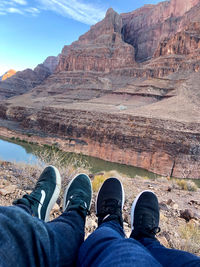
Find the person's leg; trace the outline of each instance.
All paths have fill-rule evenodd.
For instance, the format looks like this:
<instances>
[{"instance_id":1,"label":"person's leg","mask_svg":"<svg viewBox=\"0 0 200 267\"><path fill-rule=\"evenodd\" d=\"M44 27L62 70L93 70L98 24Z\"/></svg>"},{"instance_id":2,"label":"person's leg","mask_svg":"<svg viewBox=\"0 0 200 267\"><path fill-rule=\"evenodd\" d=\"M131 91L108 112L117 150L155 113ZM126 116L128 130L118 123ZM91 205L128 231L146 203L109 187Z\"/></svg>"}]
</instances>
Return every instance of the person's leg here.
<instances>
[{"instance_id":1,"label":"person's leg","mask_svg":"<svg viewBox=\"0 0 200 267\"><path fill-rule=\"evenodd\" d=\"M78 266L139 266L161 266L150 254L146 248L137 241L132 239L126 239L123 231L122 212L124 201L124 194L122 184L115 178L110 178L105 181L98 194L96 204L96 211L98 218L98 227L96 231L90 235L82 245L79 251Z\"/></svg>"},{"instance_id":2,"label":"person's leg","mask_svg":"<svg viewBox=\"0 0 200 267\"><path fill-rule=\"evenodd\" d=\"M84 229L85 219L80 215L78 211L73 210L64 212L57 220L47 223L43 222L43 221L31 216L21 208L17 207L0 207L0 267L17 266L63 266L74 266L76 259L78 250L84 239Z\"/></svg>"},{"instance_id":3,"label":"person's leg","mask_svg":"<svg viewBox=\"0 0 200 267\"><path fill-rule=\"evenodd\" d=\"M153 257L164 266L168 267L173 266L178 266L176 267L185 266L200 266L200 258L194 255L184 251L169 249L166 248L159 243L155 236L160 230L159 225L159 207L158 200L156 196L153 192L149 191L142 191L136 198L132 205L131 218L132 232L130 237L134 239L139 241L145 248L147 248Z\"/></svg>"},{"instance_id":4,"label":"person's leg","mask_svg":"<svg viewBox=\"0 0 200 267\"><path fill-rule=\"evenodd\" d=\"M84 174L80 174L71 181L66 190L64 196L63 207L65 211L62 215L47 224L47 228L51 234L51 247L52 251L56 248L57 254L54 253L54 260L55 262L53 266L74 266L76 263L79 249L84 240L84 236L85 220L90 208L92 195L92 189L91 182L88 176Z\"/></svg>"},{"instance_id":5,"label":"person's leg","mask_svg":"<svg viewBox=\"0 0 200 267\"><path fill-rule=\"evenodd\" d=\"M61 179L60 174L57 168L53 166L49 166L44 169L37 182L31 194L27 194L25 195L20 199L14 201L13 204L23 209L28 213L35 217L36 217L45 221L48 221L49 219L50 212L58 197L60 192L61 186Z\"/></svg>"},{"instance_id":6,"label":"person's leg","mask_svg":"<svg viewBox=\"0 0 200 267\"><path fill-rule=\"evenodd\" d=\"M91 196L92 192L91 187L91 183L87 175L81 174L74 178L67 188L65 194L64 206L65 211L60 217L49 223L45 223L44 221L33 217L19 205L21 201L19 199L14 207L1 207L0 210L0 266L68 266L73 266L76 260L78 249L84 238L84 227L86 215L90 206ZM25 204L31 209L32 213L35 211L35 206L38 206L38 201L34 202L32 198L37 196L32 193L30 202L22 201L24 206ZM47 202L46 205L41 207L41 213L43 218L47 218L45 210L49 206ZM36 194L38 192L40 185L43 190L43 183L37 186ZM44 182L47 186L47 181ZM29 199L27 196L25 199Z\"/></svg>"},{"instance_id":7,"label":"person's leg","mask_svg":"<svg viewBox=\"0 0 200 267\"><path fill-rule=\"evenodd\" d=\"M162 246L158 240L149 238L144 238L139 240L139 242L145 246L157 261L161 263L164 266L168 267L172 266L181 267L187 267L187 266L191 267L195 267L200 266L200 258L190 253L183 251L173 249L169 249Z\"/></svg>"}]
</instances>

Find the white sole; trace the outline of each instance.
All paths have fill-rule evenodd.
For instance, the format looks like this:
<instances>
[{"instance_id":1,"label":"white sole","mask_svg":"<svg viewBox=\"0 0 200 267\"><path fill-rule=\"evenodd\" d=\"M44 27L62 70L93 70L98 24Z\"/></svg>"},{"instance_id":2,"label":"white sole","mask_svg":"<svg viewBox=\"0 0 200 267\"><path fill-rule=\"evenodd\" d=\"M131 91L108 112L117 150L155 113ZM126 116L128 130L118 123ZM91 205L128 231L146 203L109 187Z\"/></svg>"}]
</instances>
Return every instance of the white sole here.
<instances>
[{"instance_id":1,"label":"white sole","mask_svg":"<svg viewBox=\"0 0 200 267\"><path fill-rule=\"evenodd\" d=\"M56 202L60 193L61 187L61 177L59 172L57 168L51 165L47 166L50 167L52 167L54 170L56 174L56 186L54 190L54 192L50 201L47 207L46 215L44 221L47 222L49 221L50 214L51 210Z\"/></svg>"},{"instance_id":2,"label":"white sole","mask_svg":"<svg viewBox=\"0 0 200 267\"><path fill-rule=\"evenodd\" d=\"M65 191L63 199L63 211L65 210L66 204L66 198L69 188L74 180L80 175L84 175L87 176L88 179L90 183L91 189L92 189L92 184L90 179L88 175L84 173L79 173L81 174L77 174L70 182L66 188ZM90 211L91 205L92 200L90 203L89 209ZM91 191L91 201L92 199L92 190Z\"/></svg>"},{"instance_id":3,"label":"white sole","mask_svg":"<svg viewBox=\"0 0 200 267\"><path fill-rule=\"evenodd\" d=\"M144 190L146 191L143 191L139 194L137 196L134 201L132 205L131 212L131 228L133 231L134 227L133 228L134 221L134 214L136 205L139 198L144 192L150 192L154 194L156 197L155 193L149 190Z\"/></svg>"},{"instance_id":4,"label":"white sole","mask_svg":"<svg viewBox=\"0 0 200 267\"><path fill-rule=\"evenodd\" d=\"M116 179L120 182L122 190L122 206L121 210L123 210L123 208L125 200L125 194L124 190L123 185L119 179L115 178ZM98 196L102 186L103 186L103 183L99 190L97 194L95 206L96 215L97 213L97 202ZM110 179L109 177L108 179Z\"/></svg>"}]
</instances>

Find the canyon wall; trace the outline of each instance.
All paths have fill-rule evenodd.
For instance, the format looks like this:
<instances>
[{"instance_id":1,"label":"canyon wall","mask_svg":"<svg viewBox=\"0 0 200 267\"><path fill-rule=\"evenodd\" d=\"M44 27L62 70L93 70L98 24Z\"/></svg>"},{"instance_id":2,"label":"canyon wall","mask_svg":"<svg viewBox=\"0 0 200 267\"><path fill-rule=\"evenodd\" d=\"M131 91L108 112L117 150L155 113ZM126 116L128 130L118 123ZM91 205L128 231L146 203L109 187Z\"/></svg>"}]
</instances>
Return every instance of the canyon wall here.
<instances>
[{"instance_id":1,"label":"canyon wall","mask_svg":"<svg viewBox=\"0 0 200 267\"><path fill-rule=\"evenodd\" d=\"M200 159L200 134L196 132L200 130L200 124L188 123L177 123L172 124L170 120L153 119L122 114L113 114L68 109L45 108L33 115L33 110L29 109L15 107L4 113L4 118L11 119L19 122L24 127L46 135L50 137L54 137L52 143L56 141L62 150L89 155L111 161L140 167L161 175L187 178L188 177L199 178L200 167L198 163ZM26 137L27 138L30 142L30 138Z\"/></svg>"},{"instance_id":2,"label":"canyon wall","mask_svg":"<svg viewBox=\"0 0 200 267\"><path fill-rule=\"evenodd\" d=\"M180 0L171 0L162 2L156 5L146 5L140 9L126 14L121 14L123 21L123 30L124 40L135 47L136 54L135 56L137 61L142 62L151 58L153 55L159 44L163 39L168 38L172 36L182 29L184 26L193 21L199 12L198 13L200 0L188 0L184 1Z\"/></svg>"},{"instance_id":3,"label":"canyon wall","mask_svg":"<svg viewBox=\"0 0 200 267\"><path fill-rule=\"evenodd\" d=\"M1 81L0 82L0 100L1 100L12 97L16 95L20 95L25 93L42 83L50 74L52 74L56 67L58 63L58 57L48 57L43 63L38 65L34 70L30 69L24 69L26 70L16 72L15 75L13 75L5 80Z\"/></svg>"},{"instance_id":4,"label":"canyon wall","mask_svg":"<svg viewBox=\"0 0 200 267\"><path fill-rule=\"evenodd\" d=\"M183 30L177 33L173 36L170 38L166 39L160 43L154 55L154 57L158 57L168 55L189 55L195 54L196 50L200 49L200 22L194 22L188 26Z\"/></svg>"},{"instance_id":5,"label":"canyon wall","mask_svg":"<svg viewBox=\"0 0 200 267\"><path fill-rule=\"evenodd\" d=\"M20 127L35 131L39 136L43 133L48 136L55 137L61 149L68 151L79 152L104 159L110 161L137 166L162 175L171 176L200 178L200 168L198 163L200 159L200 98L199 87L200 53L199 49L200 31L200 1L194 0L181 1L176 0L162 2L156 5L147 5L133 12L119 15L112 9L108 10L104 19L95 25L77 41L68 46L65 46L56 61L51 57L35 69L17 73L13 78L7 79L7 89L3 88L0 82L0 95L9 99L0 104L0 117L5 120L18 122ZM10 98L17 94L22 95Z\"/></svg>"},{"instance_id":6,"label":"canyon wall","mask_svg":"<svg viewBox=\"0 0 200 267\"><path fill-rule=\"evenodd\" d=\"M109 9L107 12L105 17L102 21L91 27L90 31L85 34L79 38L79 40L73 43L69 46L64 47L60 56L60 60L57 68L57 72L65 70L70 71L95 71L108 72L116 68L126 67L131 66L134 62L134 48L123 41L121 33L122 25L122 19L113 9Z\"/></svg>"}]
</instances>

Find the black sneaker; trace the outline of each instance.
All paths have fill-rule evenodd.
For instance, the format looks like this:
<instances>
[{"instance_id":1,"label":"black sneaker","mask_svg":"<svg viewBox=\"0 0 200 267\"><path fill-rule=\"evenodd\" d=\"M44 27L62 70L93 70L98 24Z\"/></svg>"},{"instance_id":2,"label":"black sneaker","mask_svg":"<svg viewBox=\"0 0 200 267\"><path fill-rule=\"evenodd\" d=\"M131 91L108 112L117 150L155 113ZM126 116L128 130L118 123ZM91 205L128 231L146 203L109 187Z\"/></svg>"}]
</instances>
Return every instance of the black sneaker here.
<instances>
[{"instance_id":1,"label":"black sneaker","mask_svg":"<svg viewBox=\"0 0 200 267\"><path fill-rule=\"evenodd\" d=\"M96 215L98 218L98 226L104 222L110 221L113 220L117 220L123 227L122 211L124 203L124 192L122 183L117 179L115 178L108 178L110 179L105 180L98 193L96 201Z\"/></svg>"},{"instance_id":2,"label":"black sneaker","mask_svg":"<svg viewBox=\"0 0 200 267\"><path fill-rule=\"evenodd\" d=\"M66 211L77 210L84 218L89 212L91 204L92 192L92 187L90 179L86 174L79 174L70 182L65 191L63 202L63 210Z\"/></svg>"},{"instance_id":3,"label":"black sneaker","mask_svg":"<svg viewBox=\"0 0 200 267\"><path fill-rule=\"evenodd\" d=\"M159 231L160 233L160 228L158 227L159 223L159 207L158 200L156 196L153 192L149 191L143 191L137 196L132 205L131 214L131 222L132 232L130 237L134 238L134 239L138 240L145 237L151 238L155 238L155 236Z\"/></svg>"},{"instance_id":4,"label":"black sneaker","mask_svg":"<svg viewBox=\"0 0 200 267\"><path fill-rule=\"evenodd\" d=\"M53 166L47 166L43 171L38 180L34 189L30 195L26 194L22 198L17 200L13 202L14 205L21 204L26 206L31 209L32 215L40 219L45 221L45 222L49 220L49 218L50 212L56 201L59 195L61 187L61 178L59 172L57 168Z\"/></svg>"}]
</instances>

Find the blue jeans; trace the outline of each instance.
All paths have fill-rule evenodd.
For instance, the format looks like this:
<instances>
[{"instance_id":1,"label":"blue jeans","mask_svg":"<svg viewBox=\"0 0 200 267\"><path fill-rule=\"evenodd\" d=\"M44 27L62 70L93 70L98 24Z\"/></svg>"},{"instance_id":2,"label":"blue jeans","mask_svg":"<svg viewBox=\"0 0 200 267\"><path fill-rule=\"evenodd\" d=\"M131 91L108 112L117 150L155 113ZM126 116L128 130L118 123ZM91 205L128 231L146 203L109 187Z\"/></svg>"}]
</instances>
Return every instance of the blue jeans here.
<instances>
[{"instance_id":1,"label":"blue jeans","mask_svg":"<svg viewBox=\"0 0 200 267\"><path fill-rule=\"evenodd\" d=\"M114 221L104 223L93 232L81 246L79 253L78 262L78 266L110 266L125 267L131 266L136 267L167 266L165 267L174 266L178 267L181 266L189 267L192 266L200 266L200 258L189 253L182 251L164 248L156 239L146 238L139 241L135 240L131 238L125 238L124 232L120 224Z\"/></svg>"},{"instance_id":2,"label":"blue jeans","mask_svg":"<svg viewBox=\"0 0 200 267\"><path fill-rule=\"evenodd\" d=\"M76 211L65 212L56 219L50 222L46 223L29 215L29 211L16 206L12 207L0 207L0 267L47 266L75 266L78 257L78 265L81 266L168 266L200 266L200 262L199 258L191 254L185 252L167 249L162 246L155 240L149 239L145 239L140 242L130 238L128 239L124 238L124 233L122 228L117 222L110 222L102 224L84 243L84 233L85 219Z\"/></svg>"},{"instance_id":3,"label":"blue jeans","mask_svg":"<svg viewBox=\"0 0 200 267\"><path fill-rule=\"evenodd\" d=\"M21 207L14 206L12 207L0 207L0 267L29 267L50 266L54 267L59 266L74 266L78 255L78 251L84 239L84 233L85 219L81 217L77 211L73 211L65 212L56 219L50 222L46 223L39 219L31 216L27 210L21 208Z\"/></svg>"}]
</instances>

